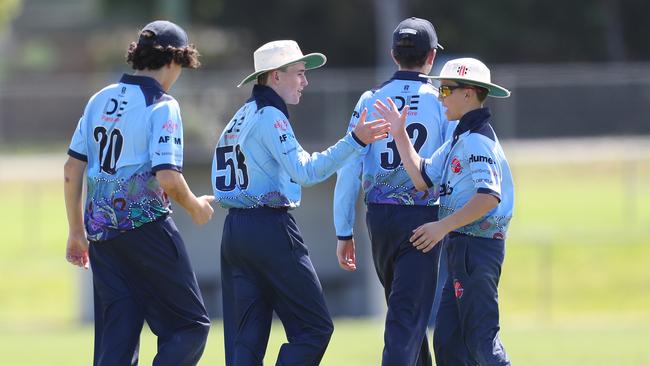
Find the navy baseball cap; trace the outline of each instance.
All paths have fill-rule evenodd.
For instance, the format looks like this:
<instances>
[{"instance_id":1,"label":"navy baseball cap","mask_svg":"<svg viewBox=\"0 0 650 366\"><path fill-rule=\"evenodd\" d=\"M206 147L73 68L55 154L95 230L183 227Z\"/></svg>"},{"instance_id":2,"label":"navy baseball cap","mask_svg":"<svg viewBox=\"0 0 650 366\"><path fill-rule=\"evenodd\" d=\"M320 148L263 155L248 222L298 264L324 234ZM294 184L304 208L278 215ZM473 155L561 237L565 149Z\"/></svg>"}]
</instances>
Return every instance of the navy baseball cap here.
<instances>
[{"instance_id":1,"label":"navy baseball cap","mask_svg":"<svg viewBox=\"0 0 650 366\"><path fill-rule=\"evenodd\" d=\"M422 53L427 52L432 49L438 48L443 49L442 45L439 44L436 32L434 26L427 20L414 17L410 17L399 23L393 34L393 50L398 50L401 52L413 52Z\"/></svg>"},{"instance_id":2,"label":"navy baseball cap","mask_svg":"<svg viewBox=\"0 0 650 366\"><path fill-rule=\"evenodd\" d=\"M138 43L141 44L149 44L158 45L164 47L170 46L178 48L182 48L188 46L189 43L187 34L181 27L171 22L164 20L157 20L146 25L141 31ZM153 33L153 37L144 37L143 34L146 31Z\"/></svg>"}]
</instances>

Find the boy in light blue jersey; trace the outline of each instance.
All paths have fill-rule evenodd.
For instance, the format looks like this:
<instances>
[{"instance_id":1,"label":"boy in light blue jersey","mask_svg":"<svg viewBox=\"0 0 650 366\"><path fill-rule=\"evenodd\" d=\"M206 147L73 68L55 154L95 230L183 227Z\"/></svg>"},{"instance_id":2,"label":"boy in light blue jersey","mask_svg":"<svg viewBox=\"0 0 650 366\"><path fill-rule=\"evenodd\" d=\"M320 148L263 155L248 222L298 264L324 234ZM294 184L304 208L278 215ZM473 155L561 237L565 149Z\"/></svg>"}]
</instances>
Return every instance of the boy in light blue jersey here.
<instances>
[{"instance_id":1,"label":"boy in light blue jersey","mask_svg":"<svg viewBox=\"0 0 650 366\"><path fill-rule=\"evenodd\" d=\"M426 333L436 289L440 249L425 254L412 247L408 240L413 229L427 222L437 220L438 198L433 190L418 193L403 167L394 139L386 139L370 145L364 154L338 171L333 205L335 227L338 240L337 253L339 264L345 270L356 270L353 230L357 197L362 185L367 209L366 221L371 240L374 265L380 281L384 288L387 307L382 365L432 365ZM445 119L443 106L438 100L437 89L421 74L428 74L431 70L438 45L437 36L432 24L425 19L407 18L398 25L393 34L392 58L399 68L392 77L380 87L366 92L360 98L351 119L349 129L354 128L359 120L360 112L365 109L373 110L375 101L390 97L396 100L400 110L406 106L410 107L405 127L420 156L429 156L443 144L455 125Z\"/></svg>"},{"instance_id":2,"label":"boy in light blue jersey","mask_svg":"<svg viewBox=\"0 0 650 366\"><path fill-rule=\"evenodd\" d=\"M362 112L361 120L355 129L324 152L309 154L299 144L290 124L287 104L298 104L303 90L307 85L305 71L322 66L327 60L321 53L303 55L296 42L286 40L267 43L254 52L255 72L244 79L240 85L256 80L251 97L235 114L222 133L216 148L212 168L212 183L215 195L222 207L230 209L224 224L221 248L221 263L226 365L262 365L270 330L273 311L277 313L286 331L288 343L281 346L276 365L318 365L323 356L333 330L333 325L322 294L322 289L293 216L287 211L300 206L301 186L308 186L323 181L344 164L360 154L369 143L385 138L388 130L383 120L365 123L366 110Z\"/></svg>"},{"instance_id":3,"label":"boy in light blue jersey","mask_svg":"<svg viewBox=\"0 0 650 366\"><path fill-rule=\"evenodd\" d=\"M195 197L182 176L183 158L183 128L178 102L167 93L185 68L198 68L198 51L190 44L184 30L169 21L155 21L144 27L137 42L128 47L127 61L137 71L132 75L124 74L119 82L106 87L91 97L73 135L64 169L65 179L65 200L69 226L69 234L66 252L67 260L78 267L92 267L95 304L95 344L94 365L135 365L138 361L139 336L145 320L158 338L158 351L153 365L196 365L204 349L209 329L209 319L182 239L171 217L170 197L185 208L197 225L205 224L212 216L212 196ZM87 195L85 205L81 201L84 171L87 171Z\"/></svg>"},{"instance_id":4,"label":"boy in light blue jersey","mask_svg":"<svg viewBox=\"0 0 650 366\"><path fill-rule=\"evenodd\" d=\"M447 111L447 119L460 119L451 139L427 159L421 159L410 142L404 125L409 112L407 106L399 114L397 105L389 98L390 109L379 100L375 105L379 113L391 123L394 137L406 169L418 190L436 189L440 196L440 221L427 223L415 229L410 240L417 249L428 252L443 238L448 255L449 276L444 288L434 334L434 347L437 365L511 365L499 336L498 284L505 253L505 238L513 210L513 181L507 160L491 125L491 115L488 108L483 108L483 103L487 96L504 98L510 95L509 91L491 82L490 71L481 61L470 58L450 60L444 66L439 77L431 77L441 80L439 94Z\"/></svg>"}]
</instances>

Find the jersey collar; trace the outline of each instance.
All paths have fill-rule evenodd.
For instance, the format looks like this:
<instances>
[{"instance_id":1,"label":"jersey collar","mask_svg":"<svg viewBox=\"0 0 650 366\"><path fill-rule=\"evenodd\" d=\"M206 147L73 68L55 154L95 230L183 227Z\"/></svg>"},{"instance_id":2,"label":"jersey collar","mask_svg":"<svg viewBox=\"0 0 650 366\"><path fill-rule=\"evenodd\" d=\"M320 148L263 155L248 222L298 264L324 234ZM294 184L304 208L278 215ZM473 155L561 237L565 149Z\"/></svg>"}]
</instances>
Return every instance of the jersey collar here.
<instances>
[{"instance_id":1,"label":"jersey collar","mask_svg":"<svg viewBox=\"0 0 650 366\"><path fill-rule=\"evenodd\" d=\"M268 106L272 106L280 110L289 120L289 113L286 104L282 98L271 88L264 85L256 84L253 88L251 97L248 102L255 100L258 110L264 107Z\"/></svg>"},{"instance_id":2,"label":"jersey collar","mask_svg":"<svg viewBox=\"0 0 650 366\"><path fill-rule=\"evenodd\" d=\"M419 81L426 84L430 83L430 79L418 76L422 73L415 71L404 71L398 70L393 74L392 78L388 80L383 83L378 87L372 89L373 92L377 91L385 86L395 80L404 80Z\"/></svg>"},{"instance_id":3,"label":"jersey collar","mask_svg":"<svg viewBox=\"0 0 650 366\"><path fill-rule=\"evenodd\" d=\"M401 71L396 71L391 79L392 80L398 79L399 80L408 80L419 81L423 83L429 83L430 79L423 77L419 76L423 73L416 71L403 71L399 70Z\"/></svg>"},{"instance_id":4,"label":"jersey collar","mask_svg":"<svg viewBox=\"0 0 650 366\"><path fill-rule=\"evenodd\" d=\"M137 85L143 87L153 88L157 89L161 92L164 93L163 87L161 85L158 81L150 77L146 76L137 75L123 74L120 80L120 83L130 84Z\"/></svg>"},{"instance_id":5,"label":"jersey collar","mask_svg":"<svg viewBox=\"0 0 650 366\"><path fill-rule=\"evenodd\" d=\"M457 141L459 136L465 132L470 131L475 131L488 124L491 116L490 108L480 108L468 112L462 116L454 132L453 137L453 145Z\"/></svg>"},{"instance_id":6,"label":"jersey collar","mask_svg":"<svg viewBox=\"0 0 650 366\"><path fill-rule=\"evenodd\" d=\"M161 100L166 93L160 83L156 80L152 78L147 76L135 75L123 74L122 78L120 79L120 83L135 85L139 86L142 92L145 99L145 103L147 107L151 106Z\"/></svg>"}]
</instances>

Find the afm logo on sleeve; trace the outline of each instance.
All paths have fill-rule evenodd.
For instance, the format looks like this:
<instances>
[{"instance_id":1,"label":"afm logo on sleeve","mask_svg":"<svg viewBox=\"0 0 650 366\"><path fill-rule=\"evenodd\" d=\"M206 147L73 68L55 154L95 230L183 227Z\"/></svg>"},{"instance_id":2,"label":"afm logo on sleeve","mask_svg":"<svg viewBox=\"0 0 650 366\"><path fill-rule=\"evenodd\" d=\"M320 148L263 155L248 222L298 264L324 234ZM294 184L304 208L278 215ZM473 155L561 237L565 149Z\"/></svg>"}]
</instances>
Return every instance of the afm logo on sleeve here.
<instances>
[{"instance_id":1,"label":"afm logo on sleeve","mask_svg":"<svg viewBox=\"0 0 650 366\"><path fill-rule=\"evenodd\" d=\"M170 136L160 136L158 143L169 143L172 139L172 137ZM173 140L174 144L179 145L183 144L181 138L177 137L173 137Z\"/></svg>"}]
</instances>

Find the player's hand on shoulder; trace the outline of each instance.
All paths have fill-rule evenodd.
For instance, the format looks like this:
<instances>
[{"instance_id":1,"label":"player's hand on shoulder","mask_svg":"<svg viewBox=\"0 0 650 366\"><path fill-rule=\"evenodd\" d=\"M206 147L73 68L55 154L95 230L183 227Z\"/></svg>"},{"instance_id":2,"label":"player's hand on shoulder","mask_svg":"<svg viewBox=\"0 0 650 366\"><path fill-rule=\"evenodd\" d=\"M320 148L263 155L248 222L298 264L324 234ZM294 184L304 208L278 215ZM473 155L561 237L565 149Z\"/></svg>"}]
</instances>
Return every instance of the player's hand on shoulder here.
<instances>
[{"instance_id":1,"label":"player's hand on shoulder","mask_svg":"<svg viewBox=\"0 0 650 366\"><path fill-rule=\"evenodd\" d=\"M198 208L192 213L192 218L195 224L199 225L203 225L207 223L212 217L214 211L211 205L211 203L215 201L215 197L211 195L204 195L197 198Z\"/></svg>"},{"instance_id":2,"label":"player's hand on shoulder","mask_svg":"<svg viewBox=\"0 0 650 366\"><path fill-rule=\"evenodd\" d=\"M66 260L73 265L81 267L87 269L89 266L89 262L88 249L89 243L87 239L86 235L84 231L80 232L70 232L68 236L66 251Z\"/></svg>"},{"instance_id":3,"label":"player's hand on shoulder","mask_svg":"<svg viewBox=\"0 0 650 366\"><path fill-rule=\"evenodd\" d=\"M336 252L339 265L341 268L347 271L356 271L356 265L355 248L354 239L349 239L347 240L337 240L337 250Z\"/></svg>"},{"instance_id":4,"label":"player's hand on shoulder","mask_svg":"<svg viewBox=\"0 0 650 366\"><path fill-rule=\"evenodd\" d=\"M402 133L406 135L405 127L406 117L408 114L409 108L408 104L402 109L401 114L394 102L390 97L386 99L387 104L384 104L381 100L377 99L374 105L373 105L379 116L386 120L386 121L391 127L391 132L393 135Z\"/></svg>"},{"instance_id":5,"label":"player's hand on shoulder","mask_svg":"<svg viewBox=\"0 0 650 366\"><path fill-rule=\"evenodd\" d=\"M371 121L366 122L366 117L368 112L367 109L364 109L361 114L359 121L356 125L353 131L357 138L362 141L366 145L379 140L386 138L390 129L390 125L386 121L382 119L378 119Z\"/></svg>"}]
</instances>

